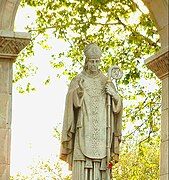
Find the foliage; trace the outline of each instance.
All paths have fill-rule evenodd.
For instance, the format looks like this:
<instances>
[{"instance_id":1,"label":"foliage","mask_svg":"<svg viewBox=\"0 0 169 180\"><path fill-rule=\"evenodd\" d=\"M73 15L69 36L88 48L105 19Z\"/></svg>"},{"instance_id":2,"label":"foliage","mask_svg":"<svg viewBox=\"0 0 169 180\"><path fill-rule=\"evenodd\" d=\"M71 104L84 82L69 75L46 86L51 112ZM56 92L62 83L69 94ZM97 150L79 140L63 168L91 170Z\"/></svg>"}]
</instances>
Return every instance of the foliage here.
<instances>
[{"instance_id":1,"label":"foliage","mask_svg":"<svg viewBox=\"0 0 169 180\"><path fill-rule=\"evenodd\" d=\"M16 65L17 66L14 81L16 82L23 78L27 77L31 72L36 73L35 68L31 71L26 66L23 59L29 55L33 55L35 43L39 43L43 48L48 49L47 40L51 34L57 39L62 39L70 44L69 51L56 54L51 54L51 61L49 62L55 69L59 71L58 77L63 75L71 79L82 70L82 65L84 64L83 51L85 45L90 42L96 42L101 48L103 52L102 62L100 66L101 70L106 73L108 68L112 65L117 64L123 71L123 78L118 82L118 89L124 100L123 128L124 136L123 143L127 144L128 142L132 141L132 148L135 145L140 148L140 144L144 144L142 148L149 154L148 151L152 152L147 140L159 137L160 121L161 87L161 83L150 70L148 70L144 64L143 60L158 51L160 47L158 32L145 7L142 5L140 0L91 0L87 1L81 0L35 0L22 0L20 5L24 6L28 5L36 9L36 22L28 26L27 29L32 35L32 40L30 45L24 53L23 58L19 58ZM140 149L136 149L137 154L126 152L123 163L127 163L127 156L131 157L132 163L127 166L132 167L133 163L138 163L137 159L142 162L142 157L148 158L152 161L151 156L147 156L143 152L143 156L138 156ZM38 42L36 40L39 35L44 38ZM154 153L155 159L157 164L157 154ZM149 173L145 179L151 179ZM122 179L126 179L123 173L122 174ZM144 168L143 172L147 173ZM158 175L158 171L154 174ZM155 167L155 170L159 168Z\"/></svg>"},{"instance_id":2,"label":"foliage","mask_svg":"<svg viewBox=\"0 0 169 180\"><path fill-rule=\"evenodd\" d=\"M146 179L151 180L159 180L159 138L157 137L153 139L149 139L141 143L137 146L133 147L132 143L126 143L122 145L122 149L120 157L120 162L113 167L113 180L142 180ZM28 175L18 174L12 177L11 176L11 180L49 180L71 180L71 176L66 176L65 178L61 165L63 164L62 163L58 158L55 163L54 163L50 161L43 162L43 161L38 162L36 165L31 167L31 173Z\"/></svg>"},{"instance_id":3,"label":"foliage","mask_svg":"<svg viewBox=\"0 0 169 180\"><path fill-rule=\"evenodd\" d=\"M151 180L158 180L159 178L159 148L160 150L159 143L159 138L154 138L156 139L151 139L142 143L137 146L133 147L132 146L131 144L125 145L120 157L120 161L113 169L113 174L114 180L122 180L120 179L127 180L142 180L146 179Z\"/></svg>"},{"instance_id":4,"label":"foliage","mask_svg":"<svg viewBox=\"0 0 169 180\"><path fill-rule=\"evenodd\" d=\"M46 42L51 32L56 38L60 38L70 43L70 47L68 51L57 54L52 54L50 63L56 70L60 69L58 76L66 75L71 80L82 68L84 61L82 53L85 45L90 42L96 42L102 48L103 54L102 62L99 68L105 73L110 65L118 64L123 71L124 76L118 83L118 89L124 100L123 128L127 131L125 134L127 138L133 138L137 135L141 141L152 135L152 136L159 135L160 110L161 92L161 85L159 81L151 71L147 69L144 64L143 59L155 53L160 47L158 34L153 22L150 18L148 12L143 5L140 0L116 0L112 1L108 0L92 0L88 1L80 0L56 0L58 1L48 0L43 1L41 0L22 0L20 5L24 6L28 5L36 8L36 22L27 27L27 30L32 34L32 40L30 45L24 53L24 56L17 61L17 67L23 67L20 69L18 68L15 75L15 83L21 78L27 77L30 72L32 72L30 68L24 68L23 58L34 54L34 44L38 43L44 48L48 48ZM39 35L40 35L44 38L38 42L36 40ZM29 83L28 89L30 92L32 88ZM46 80L50 80L50 77Z\"/></svg>"},{"instance_id":5,"label":"foliage","mask_svg":"<svg viewBox=\"0 0 169 180\"><path fill-rule=\"evenodd\" d=\"M24 175L20 173L19 173L16 175L11 177L10 180L71 180L71 177L69 176L64 176L64 173L62 169L63 163L58 160L54 163L49 160L47 161L40 161L36 164L35 165L30 167L30 171L29 175Z\"/></svg>"},{"instance_id":6,"label":"foliage","mask_svg":"<svg viewBox=\"0 0 169 180\"><path fill-rule=\"evenodd\" d=\"M22 5L28 5L36 8L36 12L37 18L35 23L27 27L27 29L32 35L32 43L41 33L44 38L39 42L44 48L46 47L45 42L49 36L48 32L49 28L56 38L60 38L70 43L70 48L67 53L63 52L58 55L54 54L55 59L51 62L54 67L63 69L63 74L71 78L82 68L83 56L82 57L84 46L90 42L96 42L102 49L104 53L101 69L105 72L111 64L118 64L125 72L125 78L123 79L123 83L127 84L132 80L136 81L140 76L141 72L138 66L143 59L144 55L155 53L159 48L159 38L153 22L150 18L148 14L144 13L136 2L127 0L123 1L117 0L112 1L108 0L97 1L97 0L84 1L84 0L79 1L75 0L60 0L56 1L50 0L40 1L28 0L22 0ZM71 65L67 66L64 60L65 56L71 60ZM33 49L33 45L29 47Z\"/></svg>"}]
</instances>

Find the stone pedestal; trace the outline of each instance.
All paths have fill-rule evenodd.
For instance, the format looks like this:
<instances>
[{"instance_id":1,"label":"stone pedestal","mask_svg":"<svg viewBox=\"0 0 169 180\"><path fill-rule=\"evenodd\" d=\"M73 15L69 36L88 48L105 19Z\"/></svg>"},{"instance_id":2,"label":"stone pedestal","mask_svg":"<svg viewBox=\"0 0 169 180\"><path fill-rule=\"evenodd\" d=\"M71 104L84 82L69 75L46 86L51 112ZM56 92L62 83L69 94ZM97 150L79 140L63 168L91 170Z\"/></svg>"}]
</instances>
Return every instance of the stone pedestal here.
<instances>
[{"instance_id":1,"label":"stone pedestal","mask_svg":"<svg viewBox=\"0 0 169 180\"><path fill-rule=\"evenodd\" d=\"M146 60L146 64L148 68L152 70L162 81L162 100L161 119L161 139L160 162L160 180L168 180L169 178L169 53L168 46L167 48L160 51L160 52Z\"/></svg>"},{"instance_id":2,"label":"stone pedestal","mask_svg":"<svg viewBox=\"0 0 169 180\"><path fill-rule=\"evenodd\" d=\"M10 175L10 155L11 133L11 126L12 104L12 69L13 63L15 60L20 51L29 43L30 39L30 38L29 34L25 33L15 33L11 31L0 31L0 180L8 180Z\"/></svg>"}]
</instances>

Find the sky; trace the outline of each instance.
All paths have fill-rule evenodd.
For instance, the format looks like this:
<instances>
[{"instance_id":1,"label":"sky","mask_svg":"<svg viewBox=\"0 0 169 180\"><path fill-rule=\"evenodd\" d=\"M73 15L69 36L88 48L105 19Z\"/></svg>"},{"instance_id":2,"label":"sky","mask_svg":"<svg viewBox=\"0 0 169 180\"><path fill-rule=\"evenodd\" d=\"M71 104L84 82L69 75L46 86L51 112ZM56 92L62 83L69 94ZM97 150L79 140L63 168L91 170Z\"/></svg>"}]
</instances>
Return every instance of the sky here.
<instances>
[{"instance_id":1,"label":"sky","mask_svg":"<svg viewBox=\"0 0 169 180\"><path fill-rule=\"evenodd\" d=\"M38 46L35 49L35 56L31 58L31 62L36 66L38 66L38 73L33 77L28 78L36 88L35 92L23 94L18 93L16 89L17 84L13 85L12 115L12 125L11 154L11 175L14 175L19 172L25 174L30 172L28 167L38 160L46 160L50 159L55 160L59 152L59 144L53 136L53 132L55 127L57 126L61 127L62 119L63 119L64 107L65 98L67 90L67 83L65 78L56 79L56 71L52 69L48 62L50 58L49 51L44 50ZM20 7L17 12L15 23L15 32L27 32L24 28L34 20L35 15L34 11L30 8L22 8ZM69 46L65 42L51 38L49 42L53 48L52 52L58 52L62 50L66 50ZM51 83L46 86L42 82L50 75L51 77ZM25 83L23 79L19 84Z\"/></svg>"}]
</instances>

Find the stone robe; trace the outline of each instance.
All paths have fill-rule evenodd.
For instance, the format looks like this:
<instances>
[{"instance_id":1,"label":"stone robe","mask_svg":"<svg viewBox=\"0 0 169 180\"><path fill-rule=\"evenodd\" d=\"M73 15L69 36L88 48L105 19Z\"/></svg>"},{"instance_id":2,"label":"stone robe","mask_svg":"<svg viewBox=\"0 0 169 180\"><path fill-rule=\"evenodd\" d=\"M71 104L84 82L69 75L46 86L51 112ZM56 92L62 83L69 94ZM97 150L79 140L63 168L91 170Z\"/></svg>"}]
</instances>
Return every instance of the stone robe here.
<instances>
[{"instance_id":1,"label":"stone robe","mask_svg":"<svg viewBox=\"0 0 169 180\"><path fill-rule=\"evenodd\" d=\"M69 163L69 166L72 171L72 176L73 180L97 180L106 179L106 168L107 170L106 158L107 148L106 150L107 142L107 95L105 92L105 86L107 82L107 78L101 72L96 76L92 76L88 75L84 70L83 72L74 78L71 83L68 92L66 99L65 111L61 143L61 153L60 158L65 161ZM118 140L118 136L121 136L121 125L122 103L121 99L115 103L112 98L111 107L111 121L114 125L113 128L111 122L111 134L112 132L111 141L111 153L118 155L119 154L118 149L119 144ZM84 93L82 97L78 97L78 83L80 79L84 79L83 85L84 89ZM112 85L113 89L114 87L113 83Z\"/></svg>"}]
</instances>

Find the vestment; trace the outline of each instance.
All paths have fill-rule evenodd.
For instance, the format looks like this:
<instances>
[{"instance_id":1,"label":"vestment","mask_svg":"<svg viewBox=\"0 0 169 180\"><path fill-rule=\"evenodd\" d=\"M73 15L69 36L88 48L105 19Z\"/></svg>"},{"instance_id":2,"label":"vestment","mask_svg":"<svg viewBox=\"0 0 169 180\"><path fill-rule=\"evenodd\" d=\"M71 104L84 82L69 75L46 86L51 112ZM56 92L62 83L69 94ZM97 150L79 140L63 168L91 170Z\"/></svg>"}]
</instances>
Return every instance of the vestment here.
<instances>
[{"instance_id":1,"label":"vestment","mask_svg":"<svg viewBox=\"0 0 169 180\"><path fill-rule=\"evenodd\" d=\"M83 71L73 79L70 85L67 95L66 99L64 119L62 135L61 144L61 151L60 158L65 161L69 163L70 169L72 169L72 180L83 180L88 179L92 180L101 179L106 179L106 172L107 166L106 162L107 132L107 108L106 99L107 95L105 91L105 86L107 82L107 77L100 72L95 76L87 74L85 71ZM111 122L111 132L117 136L121 136L121 125L122 105L122 101L120 97L118 102L114 102L112 97L111 116L111 121L115 126L113 128ZM78 92L78 83L80 79L84 80L83 84L84 90L83 96L79 97ZM111 140L112 144L111 153L118 154L118 145L114 143L114 139L112 133ZM112 86L114 88L113 83Z\"/></svg>"}]
</instances>

